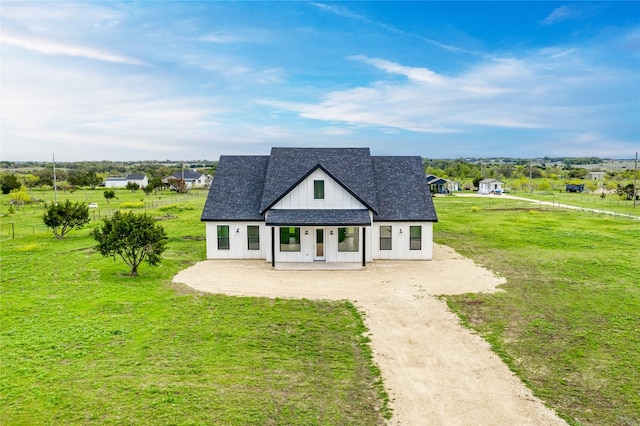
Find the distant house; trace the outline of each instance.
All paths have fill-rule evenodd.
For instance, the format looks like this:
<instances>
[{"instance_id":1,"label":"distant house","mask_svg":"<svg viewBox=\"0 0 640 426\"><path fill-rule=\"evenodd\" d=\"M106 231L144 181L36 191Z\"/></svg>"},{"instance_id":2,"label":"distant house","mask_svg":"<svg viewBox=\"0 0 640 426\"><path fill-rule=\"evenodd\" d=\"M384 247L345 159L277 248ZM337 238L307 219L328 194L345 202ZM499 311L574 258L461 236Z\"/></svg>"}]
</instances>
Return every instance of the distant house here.
<instances>
[{"instance_id":1,"label":"distant house","mask_svg":"<svg viewBox=\"0 0 640 426\"><path fill-rule=\"evenodd\" d=\"M201 217L206 224L207 258L212 259L264 259L274 266L278 263L363 263L379 259L428 260L432 258L433 226L437 216L419 157L371 156L368 148L272 148L270 156L221 156Z\"/></svg>"},{"instance_id":2,"label":"distant house","mask_svg":"<svg viewBox=\"0 0 640 426\"><path fill-rule=\"evenodd\" d=\"M586 177L587 180L604 180L604 178L606 174L606 172L589 172Z\"/></svg>"},{"instance_id":3,"label":"distant house","mask_svg":"<svg viewBox=\"0 0 640 426\"><path fill-rule=\"evenodd\" d=\"M484 179L479 182L479 188L478 193L486 195L487 194L499 194L503 192L503 188L504 182L498 179Z\"/></svg>"},{"instance_id":4,"label":"distant house","mask_svg":"<svg viewBox=\"0 0 640 426\"><path fill-rule=\"evenodd\" d=\"M105 183L105 187L112 188L125 188L129 182L136 183L138 184L140 188L146 187L148 184L148 177L144 174L131 174L126 177L112 177L106 178Z\"/></svg>"},{"instance_id":5,"label":"distant house","mask_svg":"<svg viewBox=\"0 0 640 426\"><path fill-rule=\"evenodd\" d=\"M170 181L176 179L184 179L187 188L203 188L207 186L211 181L212 177L210 175L206 175L190 169L178 171L163 180L163 183L171 185Z\"/></svg>"},{"instance_id":6,"label":"distant house","mask_svg":"<svg viewBox=\"0 0 640 426\"><path fill-rule=\"evenodd\" d=\"M428 184L432 193L439 194L443 194L461 190L458 182L441 178L431 174L427 174L426 176Z\"/></svg>"}]
</instances>

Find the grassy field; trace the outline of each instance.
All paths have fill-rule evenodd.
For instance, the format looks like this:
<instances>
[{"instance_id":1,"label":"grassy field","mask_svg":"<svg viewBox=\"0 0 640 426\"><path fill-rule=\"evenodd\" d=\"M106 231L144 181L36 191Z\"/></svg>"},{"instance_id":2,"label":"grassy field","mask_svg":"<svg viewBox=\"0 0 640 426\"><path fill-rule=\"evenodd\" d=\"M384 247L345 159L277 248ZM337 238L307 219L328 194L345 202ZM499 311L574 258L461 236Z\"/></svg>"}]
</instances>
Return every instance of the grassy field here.
<instances>
[{"instance_id":1,"label":"grassy field","mask_svg":"<svg viewBox=\"0 0 640 426\"><path fill-rule=\"evenodd\" d=\"M205 257L204 227L199 221L204 194L181 197L168 193L152 197L120 190L108 209L100 191L78 191L73 194L59 194L59 198L99 203L100 208L90 212L100 217L120 204L143 201L148 213L161 220L171 240L160 267L140 266L140 276L133 279L123 261L104 258L95 252L88 232L100 222L98 218L82 230L74 230L60 242L40 224L41 207L28 207L12 215L1 216L0 335L0 424L175 424L258 425L294 424L317 425L337 424L366 425L382 424L390 414L377 368L372 364L366 331L358 311L349 303L229 297L199 294L170 282L176 272ZM7 212L7 198L0 198L0 212ZM52 192L35 196L51 199ZM11 222L15 236L11 240Z\"/></svg>"},{"instance_id":2,"label":"grassy field","mask_svg":"<svg viewBox=\"0 0 640 426\"><path fill-rule=\"evenodd\" d=\"M546 191L533 191L533 193L526 191L511 191L509 195L517 196L550 202L556 204L564 204L593 209L605 210L628 215L640 216L640 201L636 201L636 208L633 207L633 201L621 199L618 195L608 195L604 198L594 194L584 193L573 193Z\"/></svg>"},{"instance_id":3,"label":"grassy field","mask_svg":"<svg viewBox=\"0 0 640 426\"><path fill-rule=\"evenodd\" d=\"M639 425L640 418L640 223L632 220L550 208L537 209L504 199L442 197L435 200L440 221L434 229L436 241L453 247L463 254L490 268L508 281L502 293L447 296L447 302L466 324L488 340L493 348L532 389L535 393L573 424L596 425Z\"/></svg>"}]
</instances>

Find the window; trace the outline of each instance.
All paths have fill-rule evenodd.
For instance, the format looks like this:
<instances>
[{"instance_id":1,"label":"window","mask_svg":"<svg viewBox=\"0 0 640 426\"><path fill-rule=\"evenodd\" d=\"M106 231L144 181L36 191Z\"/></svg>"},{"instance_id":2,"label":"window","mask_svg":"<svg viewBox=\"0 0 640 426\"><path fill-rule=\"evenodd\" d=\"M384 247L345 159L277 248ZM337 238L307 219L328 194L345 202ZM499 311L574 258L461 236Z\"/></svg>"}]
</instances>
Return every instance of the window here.
<instances>
[{"instance_id":1,"label":"window","mask_svg":"<svg viewBox=\"0 0 640 426\"><path fill-rule=\"evenodd\" d=\"M259 230L259 226L247 226L247 234L248 246L248 250L259 250L260 248Z\"/></svg>"},{"instance_id":2,"label":"window","mask_svg":"<svg viewBox=\"0 0 640 426\"><path fill-rule=\"evenodd\" d=\"M410 226L410 250L421 250L422 234L422 227L420 226Z\"/></svg>"},{"instance_id":3,"label":"window","mask_svg":"<svg viewBox=\"0 0 640 426\"><path fill-rule=\"evenodd\" d=\"M324 181L322 180L314 180L314 199L324 199Z\"/></svg>"},{"instance_id":4,"label":"window","mask_svg":"<svg viewBox=\"0 0 640 426\"><path fill-rule=\"evenodd\" d=\"M392 250L392 226L380 226L380 250Z\"/></svg>"},{"instance_id":5,"label":"window","mask_svg":"<svg viewBox=\"0 0 640 426\"><path fill-rule=\"evenodd\" d=\"M338 252L355 252L359 251L359 228L355 227L348 227L344 228L338 228Z\"/></svg>"},{"instance_id":6,"label":"window","mask_svg":"<svg viewBox=\"0 0 640 426\"><path fill-rule=\"evenodd\" d=\"M230 250L229 235L229 226L225 225L217 225L218 250Z\"/></svg>"},{"instance_id":7,"label":"window","mask_svg":"<svg viewBox=\"0 0 640 426\"><path fill-rule=\"evenodd\" d=\"M300 227L280 227L280 252L300 252Z\"/></svg>"}]
</instances>

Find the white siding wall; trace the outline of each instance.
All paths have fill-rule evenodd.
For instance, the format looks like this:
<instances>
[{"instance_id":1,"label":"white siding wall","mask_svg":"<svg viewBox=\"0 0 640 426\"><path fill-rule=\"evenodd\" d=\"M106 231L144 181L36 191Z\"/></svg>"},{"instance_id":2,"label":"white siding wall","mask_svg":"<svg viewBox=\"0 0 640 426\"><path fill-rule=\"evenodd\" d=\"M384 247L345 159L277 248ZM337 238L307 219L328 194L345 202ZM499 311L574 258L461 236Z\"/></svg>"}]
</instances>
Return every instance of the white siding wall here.
<instances>
[{"instance_id":1,"label":"white siding wall","mask_svg":"<svg viewBox=\"0 0 640 426\"><path fill-rule=\"evenodd\" d=\"M433 255L433 222L421 222L417 223L409 222L375 222L373 227L371 239L373 259L423 260L431 260ZM380 250L380 226L392 226L392 250ZM422 226L422 235L421 250L410 250L410 226Z\"/></svg>"},{"instance_id":2,"label":"white siding wall","mask_svg":"<svg viewBox=\"0 0 640 426\"><path fill-rule=\"evenodd\" d=\"M364 209L366 207L324 172L320 169L317 169L271 208L276 209ZM314 180L324 180L324 194L325 198L321 200L314 199Z\"/></svg>"},{"instance_id":3,"label":"white siding wall","mask_svg":"<svg viewBox=\"0 0 640 426\"><path fill-rule=\"evenodd\" d=\"M116 180L118 181L110 180L106 180L105 183L105 187L110 188L125 188L127 184L127 180Z\"/></svg>"},{"instance_id":4,"label":"white siding wall","mask_svg":"<svg viewBox=\"0 0 640 426\"><path fill-rule=\"evenodd\" d=\"M325 262L362 262L362 247L363 243L362 238L362 226L358 227L360 231L359 240L359 248L357 252L338 252L338 227L324 227L302 226L300 229L300 237L301 243L299 252L280 252L280 234L279 227L275 227L275 248L276 262L314 262L316 249L315 238L315 233L317 228L322 228L324 231L324 246ZM366 261L372 261L371 246L371 227L366 227L366 233L367 244ZM266 261L271 262L271 227L267 227Z\"/></svg>"},{"instance_id":5,"label":"white siding wall","mask_svg":"<svg viewBox=\"0 0 640 426\"><path fill-rule=\"evenodd\" d=\"M268 229L263 222L206 222L206 233L207 259L265 259L267 250L271 250L267 240L266 230ZM259 226L260 240L260 250L248 250L248 243L247 226L251 225ZM224 225L229 226L229 250L218 250L217 225Z\"/></svg>"}]
</instances>

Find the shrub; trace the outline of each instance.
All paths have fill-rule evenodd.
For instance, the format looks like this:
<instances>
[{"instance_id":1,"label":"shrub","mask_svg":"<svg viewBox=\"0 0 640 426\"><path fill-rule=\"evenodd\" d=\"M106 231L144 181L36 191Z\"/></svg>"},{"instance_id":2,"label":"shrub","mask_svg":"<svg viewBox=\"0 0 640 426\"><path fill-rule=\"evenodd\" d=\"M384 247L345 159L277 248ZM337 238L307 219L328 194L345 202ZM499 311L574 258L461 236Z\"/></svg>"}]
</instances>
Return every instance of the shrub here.
<instances>
[{"instance_id":1,"label":"shrub","mask_svg":"<svg viewBox=\"0 0 640 426\"><path fill-rule=\"evenodd\" d=\"M123 209L135 209L144 208L144 202L129 201L131 202L126 202L120 203L119 207Z\"/></svg>"}]
</instances>

